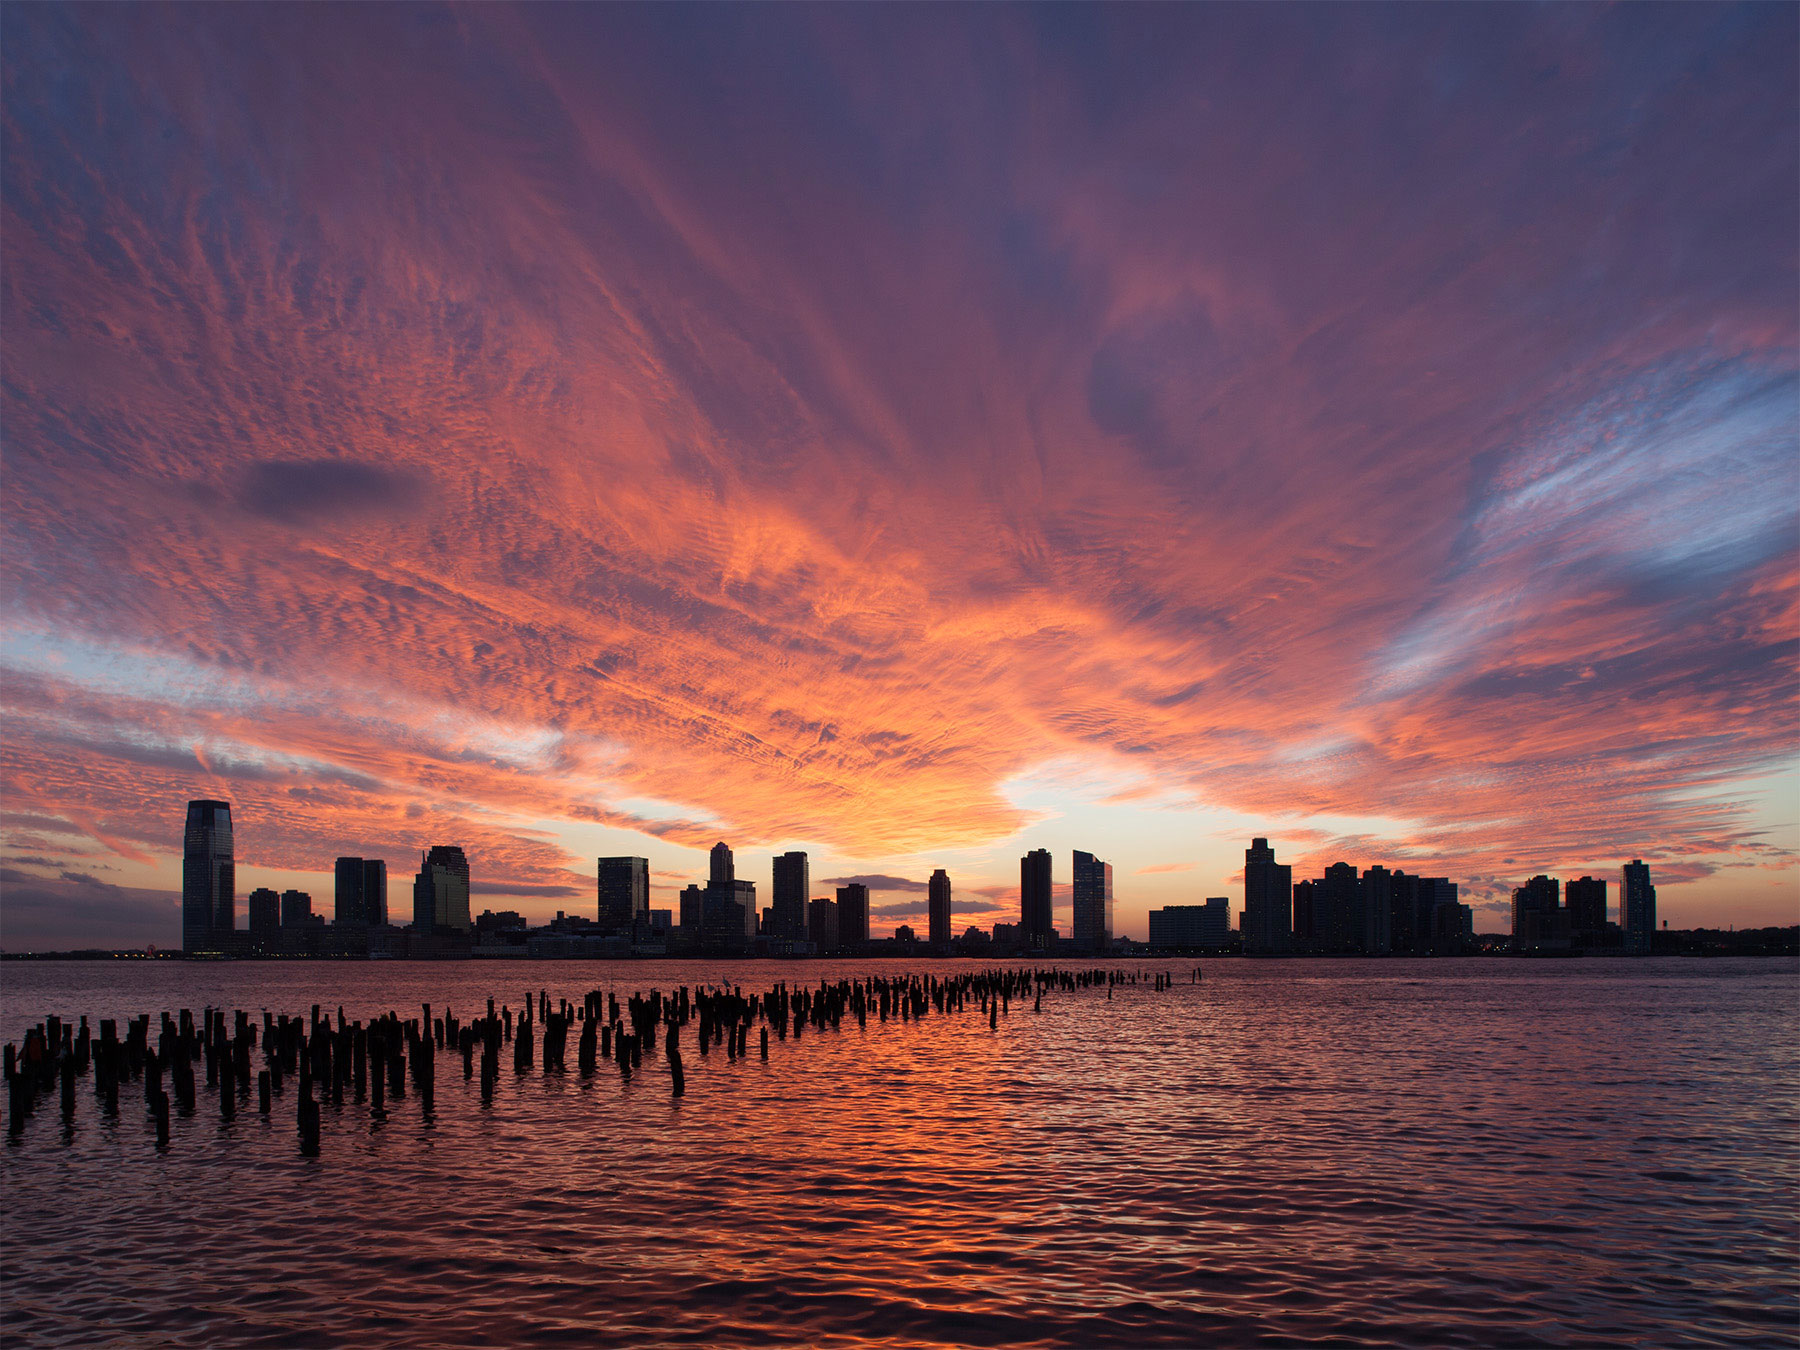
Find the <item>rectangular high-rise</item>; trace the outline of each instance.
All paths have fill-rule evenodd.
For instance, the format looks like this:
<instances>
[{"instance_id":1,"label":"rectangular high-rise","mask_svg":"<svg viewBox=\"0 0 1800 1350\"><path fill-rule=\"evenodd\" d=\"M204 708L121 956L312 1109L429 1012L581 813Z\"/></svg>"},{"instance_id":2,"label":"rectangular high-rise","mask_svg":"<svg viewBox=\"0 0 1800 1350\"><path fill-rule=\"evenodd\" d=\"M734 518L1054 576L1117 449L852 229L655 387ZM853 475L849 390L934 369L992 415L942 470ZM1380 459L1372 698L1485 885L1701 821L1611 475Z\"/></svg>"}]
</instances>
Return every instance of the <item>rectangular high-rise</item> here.
<instances>
[{"instance_id":1,"label":"rectangular high-rise","mask_svg":"<svg viewBox=\"0 0 1800 1350\"><path fill-rule=\"evenodd\" d=\"M648 914L648 859L632 856L597 858L597 921L617 931L629 931Z\"/></svg>"},{"instance_id":2,"label":"rectangular high-rise","mask_svg":"<svg viewBox=\"0 0 1800 1350\"><path fill-rule=\"evenodd\" d=\"M803 851L791 851L774 857L773 865L771 905L775 936L804 940L808 935L808 903L810 896L809 856Z\"/></svg>"},{"instance_id":3,"label":"rectangular high-rise","mask_svg":"<svg viewBox=\"0 0 1800 1350\"><path fill-rule=\"evenodd\" d=\"M1291 916L1292 890L1291 866L1276 863L1274 852L1264 837L1256 837L1246 852L1243 921L1243 940L1246 953L1266 954L1284 952L1289 949L1292 931Z\"/></svg>"},{"instance_id":4,"label":"rectangular high-rise","mask_svg":"<svg viewBox=\"0 0 1800 1350\"><path fill-rule=\"evenodd\" d=\"M414 885L414 929L427 934L438 928L467 933L472 928L469 910L470 886L470 868L463 850L457 846L434 845L423 858Z\"/></svg>"},{"instance_id":5,"label":"rectangular high-rise","mask_svg":"<svg viewBox=\"0 0 1800 1350\"><path fill-rule=\"evenodd\" d=\"M1625 950L1630 954L1647 955L1651 952L1656 924L1656 891L1651 884L1648 866L1640 860L1634 859L1622 867L1620 891L1620 923L1624 933Z\"/></svg>"},{"instance_id":6,"label":"rectangular high-rise","mask_svg":"<svg viewBox=\"0 0 1800 1350\"><path fill-rule=\"evenodd\" d=\"M235 928L235 868L230 803L222 801L195 800L188 803L184 836L182 913L184 950L191 952L217 947L216 934L230 934Z\"/></svg>"},{"instance_id":7,"label":"rectangular high-rise","mask_svg":"<svg viewBox=\"0 0 1800 1350\"><path fill-rule=\"evenodd\" d=\"M387 924L387 876L385 860L354 857L338 857L334 867L334 924L341 926L380 926Z\"/></svg>"},{"instance_id":8,"label":"rectangular high-rise","mask_svg":"<svg viewBox=\"0 0 1800 1350\"><path fill-rule=\"evenodd\" d=\"M1564 892L1571 936L1576 945L1584 947L1597 947L1603 944L1606 932L1607 886L1605 879L1585 876L1566 882Z\"/></svg>"},{"instance_id":9,"label":"rectangular high-rise","mask_svg":"<svg viewBox=\"0 0 1800 1350\"><path fill-rule=\"evenodd\" d=\"M1110 948L1113 930L1113 870L1111 865L1084 851L1077 850L1073 852L1072 938L1078 949L1089 952L1104 952Z\"/></svg>"},{"instance_id":10,"label":"rectangular high-rise","mask_svg":"<svg viewBox=\"0 0 1800 1350\"><path fill-rule=\"evenodd\" d=\"M248 898L248 927L253 943L265 948L271 948L277 944L281 925L280 918L280 896L272 888L262 887L251 891Z\"/></svg>"},{"instance_id":11,"label":"rectangular high-rise","mask_svg":"<svg viewBox=\"0 0 1800 1350\"><path fill-rule=\"evenodd\" d=\"M1028 949L1046 949L1053 939L1053 865L1051 853L1046 848L1029 851L1021 860L1021 899L1020 940Z\"/></svg>"},{"instance_id":12,"label":"rectangular high-rise","mask_svg":"<svg viewBox=\"0 0 1800 1350\"><path fill-rule=\"evenodd\" d=\"M838 920L838 904L831 899L817 898L809 901L807 927L818 953L825 954L835 952L839 943Z\"/></svg>"},{"instance_id":13,"label":"rectangular high-rise","mask_svg":"<svg viewBox=\"0 0 1800 1350\"><path fill-rule=\"evenodd\" d=\"M312 918L310 893L292 889L281 892L281 927L297 929L308 925Z\"/></svg>"},{"instance_id":14,"label":"rectangular high-rise","mask_svg":"<svg viewBox=\"0 0 1800 1350\"><path fill-rule=\"evenodd\" d=\"M837 930L836 945L843 951L858 952L870 941L870 892L866 883L852 882L836 889L836 914ZM818 941L815 933L813 940Z\"/></svg>"},{"instance_id":15,"label":"rectangular high-rise","mask_svg":"<svg viewBox=\"0 0 1800 1350\"><path fill-rule=\"evenodd\" d=\"M947 949L951 941L952 917L952 887L947 872L940 868L933 872L928 882L928 936L932 948Z\"/></svg>"},{"instance_id":16,"label":"rectangular high-rise","mask_svg":"<svg viewBox=\"0 0 1800 1350\"><path fill-rule=\"evenodd\" d=\"M1539 874L1513 891L1513 950L1522 953L1566 949L1568 945L1567 917L1561 909L1561 884L1557 878Z\"/></svg>"},{"instance_id":17,"label":"rectangular high-rise","mask_svg":"<svg viewBox=\"0 0 1800 1350\"><path fill-rule=\"evenodd\" d=\"M1224 947L1229 937L1229 903L1227 897L1211 897L1203 905L1173 905L1149 912L1149 946L1165 950L1181 950Z\"/></svg>"}]
</instances>

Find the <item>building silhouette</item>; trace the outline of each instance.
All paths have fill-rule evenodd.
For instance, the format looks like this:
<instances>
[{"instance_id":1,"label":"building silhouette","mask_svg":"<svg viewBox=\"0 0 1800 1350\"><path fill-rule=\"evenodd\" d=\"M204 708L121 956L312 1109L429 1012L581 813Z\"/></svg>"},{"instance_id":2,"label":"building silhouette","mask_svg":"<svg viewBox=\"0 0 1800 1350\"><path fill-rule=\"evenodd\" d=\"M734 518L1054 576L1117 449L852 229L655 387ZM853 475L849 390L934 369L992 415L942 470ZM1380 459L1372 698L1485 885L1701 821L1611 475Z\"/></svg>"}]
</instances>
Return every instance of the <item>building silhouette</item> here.
<instances>
[{"instance_id":1,"label":"building silhouette","mask_svg":"<svg viewBox=\"0 0 1800 1350\"><path fill-rule=\"evenodd\" d=\"M1230 931L1229 902L1226 897L1211 897L1204 904L1167 906L1149 912L1149 945L1155 948L1182 950L1222 948L1228 943Z\"/></svg>"},{"instance_id":2,"label":"building silhouette","mask_svg":"<svg viewBox=\"0 0 1800 1350\"><path fill-rule=\"evenodd\" d=\"M722 840L711 849L709 881L703 892L699 934L701 946L713 952L736 954L748 949L756 938L757 916L754 882L736 879L733 852ZM687 907L684 895L684 925Z\"/></svg>"},{"instance_id":3,"label":"building silhouette","mask_svg":"<svg viewBox=\"0 0 1800 1350\"><path fill-rule=\"evenodd\" d=\"M385 860L354 857L338 857L334 867L334 924L347 927L372 927L386 925L388 918L387 873Z\"/></svg>"},{"instance_id":4,"label":"building silhouette","mask_svg":"<svg viewBox=\"0 0 1800 1350\"><path fill-rule=\"evenodd\" d=\"M1312 921L1315 950L1332 954L1360 954L1366 926L1364 914L1365 898L1362 879L1353 865L1339 861L1329 866L1314 884Z\"/></svg>"},{"instance_id":5,"label":"building silhouette","mask_svg":"<svg viewBox=\"0 0 1800 1350\"><path fill-rule=\"evenodd\" d=\"M1628 954L1647 955L1651 952L1656 924L1656 891L1651 884L1648 866L1640 860L1634 859L1622 867L1620 890L1620 925L1623 931L1625 949Z\"/></svg>"},{"instance_id":6,"label":"building silhouette","mask_svg":"<svg viewBox=\"0 0 1800 1350\"><path fill-rule=\"evenodd\" d=\"M615 930L634 930L640 921L647 921L649 882L648 860L639 856L597 858L597 922Z\"/></svg>"},{"instance_id":7,"label":"building silhouette","mask_svg":"<svg viewBox=\"0 0 1800 1350\"><path fill-rule=\"evenodd\" d=\"M272 888L262 887L251 891L248 898L248 928L252 943L260 947L269 948L278 944L281 924L280 897Z\"/></svg>"},{"instance_id":8,"label":"building silhouette","mask_svg":"<svg viewBox=\"0 0 1800 1350\"><path fill-rule=\"evenodd\" d=\"M281 893L281 924L283 928L299 928L309 925L312 919L311 894L295 889L290 889Z\"/></svg>"},{"instance_id":9,"label":"building silhouette","mask_svg":"<svg viewBox=\"0 0 1800 1350\"><path fill-rule=\"evenodd\" d=\"M459 846L433 845L423 857L414 885L413 930L423 934L430 934L439 929L468 932L472 929L469 904L470 892L470 868L463 851Z\"/></svg>"},{"instance_id":10,"label":"building silhouette","mask_svg":"<svg viewBox=\"0 0 1800 1350\"><path fill-rule=\"evenodd\" d=\"M1021 902L1020 939L1025 947L1035 950L1047 949L1054 940L1053 907L1053 864L1050 852L1046 849L1031 850L1021 860Z\"/></svg>"},{"instance_id":11,"label":"building silhouette","mask_svg":"<svg viewBox=\"0 0 1800 1350\"><path fill-rule=\"evenodd\" d=\"M835 952L839 944L839 906L833 899L816 898L809 901L807 926L818 953L823 954Z\"/></svg>"},{"instance_id":12,"label":"building silhouette","mask_svg":"<svg viewBox=\"0 0 1800 1350\"><path fill-rule=\"evenodd\" d=\"M1102 952L1110 949L1113 929L1113 870L1111 865L1084 851L1076 850L1073 854L1072 937L1077 947L1086 952Z\"/></svg>"},{"instance_id":13,"label":"building silhouette","mask_svg":"<svg viewBox=\"0 0 1800 1350\"><path fill-rule=\"evenodd\" d=\"M836 889L836 921L837 925L836 944L841 950L858 951L867 945L870 939L870 891L865 883L851 882Z\"/></svg>"},{"instance_id":14,"label":"building silhouette","mask_svg":"<svg viewBox=\"0 0 1800 1350\"><path fill-rule=\"evenodd\" d=\"M1568 917L1561 905L1561 885L1557 878L1539 874L1512 892L1514 951L1522 953L1537 953L1568 950L1570 943Z\"/></svg>"},{"instance_id":15,"label":"building silhouette","mask_svg":"<svg viewBox=\"0 0 1800 1350\"><path fill-rule=\"evenodd\" d=\"M810 879L808 855L802 851L791 851L774 857L773 865L771 906L774 936L802 940L808 938L809 918Z\"/></svg>"},{"instance_id":16,"label":"building silhouette","mask_svg":"<svg viewBox=\"0 0 1800 1350\"><path fill-rule=\"evenodd\" d=\"M216 800L193 800L188 803L184 839L182 904L183 946L186 951L214 950L225 943L235 927L235 868L230 803Z\"/></svg>"},{"instance_id":17,"label":"building silhouette","mask_svg":"<svg viewBox=\"0 0 1800 1350\"><path fill-rule=\"evenodd\" d=\"M680 894L678 904L679 926L694 941L698 941L704 923L705 903L705 889L697 884L689 884Z\"/></svg>"},{"instance_id":18,"label":"building silhouette","mask_svg":"<svg viewBox=\"0 0 1800 1350\"><path fill-rule=\"evenodd\" d=\"M951 941L952 897L952 885L947 872L940 868L933 872L928 882L928 941L933 948L947 948Z\"/></svg>"},{"instance_id":19,"label":"building silhouette","mask_svg":"<svg viewBox=\"0 0 1800 1350\"><path fill-rule=\"evenodd\" d=\"M1288 951L1291 944L1291 866L1276 863L1274 852L1264 837L1256 837L1246 851L1243 926L1244 950L1250 953L1270 954Z\"/></svg>"},{"instance_id":20,"label":"building silhouette","mask_svg":"<svg viewBox=\"0 0 1800 1350\"><path fill-rule=\"evenodd\" d=\"M720 840L710 851L710 862L709 883L714 884L725 884L735 880L735 870L733 853L727 844Z\"/></svg>"},{"instance_id":21,"label":"building silhouette","mask_svg":"<svg viewBox=\"0 0 1800 1350\"><path fill-rule=\"evenodd\" d=\"M1404 881L1396 888L1396 874L1378 863L1364 870L1361 879L1362 902L1358 926L1358 949L1365 955L1385 955L1392 951L1392 914L1397 890L1405 890Z\"/></svg>"},{"instance_id":22,"label":"building silhouette","mask_svg":"<svg viewBox=\"0 0 1800 1350\"><path fill-rule=\"evenodd\" d=\"M1607 882L1602 878L1583 877L1566 882L1564 892L1571 940L1577 946L1596 949L1605 942L1607 919Z\"/></svg>"}]
</instances>

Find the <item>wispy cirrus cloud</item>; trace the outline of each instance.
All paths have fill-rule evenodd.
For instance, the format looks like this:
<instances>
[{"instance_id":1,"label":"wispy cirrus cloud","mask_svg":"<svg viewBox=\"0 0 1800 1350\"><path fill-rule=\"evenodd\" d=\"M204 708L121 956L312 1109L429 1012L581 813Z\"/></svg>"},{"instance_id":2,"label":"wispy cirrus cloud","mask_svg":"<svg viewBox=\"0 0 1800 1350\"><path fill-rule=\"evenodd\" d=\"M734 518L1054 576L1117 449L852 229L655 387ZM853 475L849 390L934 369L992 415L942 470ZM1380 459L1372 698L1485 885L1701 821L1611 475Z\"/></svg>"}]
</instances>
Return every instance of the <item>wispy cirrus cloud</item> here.
<instances>
[{"instance_id":1,"label":"wispy cirrus cloud","mask_svg":"<svg viewBox=\"0 0 1800 1350\"><path fill-rule=\"evenodd\" d=\"M1116 802L1175 800L1283 821L1380 816L1402 824L1368 848L1472 877L1643 851L1673 880L1768 860L1736 785L1792 758L1797 595L1795 487L1795 86L1791 11L1313 12L1301 21L1258 11L970 12L949 27L901 10L693 15L675 10L280 10L36 10L5 12L4 395L8 442L4 771L14 848L62 822L141 867L173 848L181 801L204 791L233 799L247 858L292 869L456 838L516 895L555 896L582 870L563 828L582 823L678 843L807 841L892 880L920 851L983 847L1032 822L1004 786L1050 760L1100 764L1131 778ZM1320 855L1357 838L1322 827Z\"/></svg>"}]
</instances>

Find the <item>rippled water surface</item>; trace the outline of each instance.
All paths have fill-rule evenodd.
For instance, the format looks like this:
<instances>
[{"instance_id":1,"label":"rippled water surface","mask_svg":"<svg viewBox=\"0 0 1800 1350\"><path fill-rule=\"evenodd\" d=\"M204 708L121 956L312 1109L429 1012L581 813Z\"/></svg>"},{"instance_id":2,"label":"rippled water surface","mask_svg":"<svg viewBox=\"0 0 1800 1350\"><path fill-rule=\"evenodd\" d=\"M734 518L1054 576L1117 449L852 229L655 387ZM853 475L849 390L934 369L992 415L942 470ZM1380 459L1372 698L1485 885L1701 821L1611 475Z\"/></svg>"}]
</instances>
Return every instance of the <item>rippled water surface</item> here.
<instances>
[{"instance_id":1,"label":"rippled water surface","mask_svg":"<svg viewBox=\"0 0 1800 1350\"><path fill-rule=\"evenodd\" d=\"M70 1128L51 1096L1 1154L5 1343L78 1345L651 1343L966 1344L1794 1344L1799 1323L1800 1023L1791 961L1671 961L1209 962L1190 985L1191 963L1123 963L1143 984L1046 995L1041 1014L1016 1001L994 1031L975 1010L812 1033L735 1062L684 1033L687 1096L674 1101L661 1055L626 1083L612 1067L560 1076L514 1075L509 1052L490 1108L453 1055L440 1059L434 1112L409 1095L374 1122L368 1105L324 1106L320 1155L299 1152L292 1084L267 1122L251 1107L226 1124L206 1090L159 1154L135 1083L108 1120L85 1079ZM314 1001L358 1018L430 1004L473 1018L491 994L517 1009L529 988L567 997L729 981L745 990L883 974L977 970L975 963L465 963L11 963L0 970L0 1035L13 1042L45 1015L104 1017L210 1006L303 1013ZM1175 974L1169 991L1149 987L1155 969Z\"/></svg>"}]
</instances>

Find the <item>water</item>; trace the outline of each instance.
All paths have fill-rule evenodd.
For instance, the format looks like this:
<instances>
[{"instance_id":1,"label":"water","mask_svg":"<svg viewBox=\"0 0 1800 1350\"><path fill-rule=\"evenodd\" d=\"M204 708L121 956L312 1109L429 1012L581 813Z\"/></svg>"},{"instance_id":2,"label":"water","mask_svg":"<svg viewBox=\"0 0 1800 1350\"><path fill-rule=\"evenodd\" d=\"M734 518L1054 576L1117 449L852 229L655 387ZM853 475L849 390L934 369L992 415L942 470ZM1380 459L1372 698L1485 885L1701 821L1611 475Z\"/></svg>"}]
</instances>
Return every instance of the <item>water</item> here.
<instances>
[{"instance_id":1,"label":"water","mask_svg":"<svg viewBox=\"0 0 1800 1350\"><path fill-rule=\"evenodd\" d=\"M410 1094L375 1125L366 1106L325 1107L321 1155L300 1156L291 1085L268 1124L250 1107L225 1125L205 1090L160 1157L135 1084L108 1121L84 1079L72 1130L50 1097L0 1156L5 1208L0 1263L7 1345L482 1345L524 1343L907 1345L1471 1344L1478 1345L1794 1344L1800 1320L1800 1005L1791 961L1208 961L1202 984L1185 983L1193 962L1131 963L1144 985L1046 995L1041 1015L1016 1002L995 1032L975 1010L773 1041L769 1063L700 1054L686 1031L687 1096L674 1102L660 1054L627 1084L611 1066L559 1078L515 1077L508 1052L491 1109L451 1055L440 1059L434 1118ZM207 1005L302 1012L316 1001L356 1018L430 1003L472 1018L491 994L517 1008L528 988L565 996L733 980L750 990L844 976L978 969L977 963L467 963L11 963L0 969L0 1036L13 1041L45 1014L115 1016ZM1152 992L1149 971L1174 972L1174 988Z\"/></svg>"}]
</instances>

